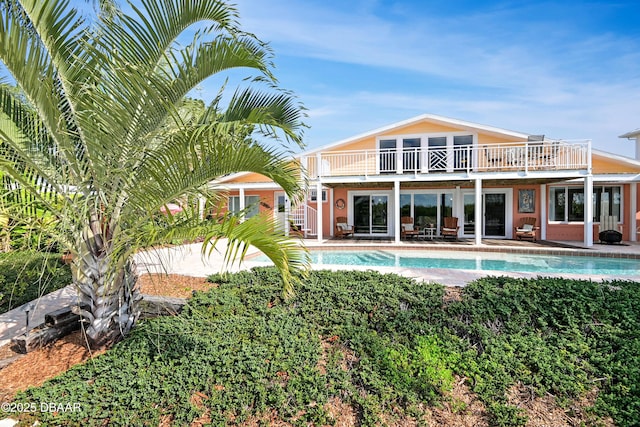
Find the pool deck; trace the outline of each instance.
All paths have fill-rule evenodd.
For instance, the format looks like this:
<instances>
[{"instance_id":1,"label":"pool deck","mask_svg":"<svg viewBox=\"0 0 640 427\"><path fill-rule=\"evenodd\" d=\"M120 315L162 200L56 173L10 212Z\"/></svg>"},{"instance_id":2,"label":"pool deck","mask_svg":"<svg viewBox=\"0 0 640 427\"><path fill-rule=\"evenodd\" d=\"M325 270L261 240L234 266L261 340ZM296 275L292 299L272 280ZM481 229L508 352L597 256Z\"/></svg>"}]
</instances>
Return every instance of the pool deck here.
<instances>
[{"instance_id":1,"label":"pool deck","mask_svg":"<svg viewBox=\"0 0 640 427\"><path fill-rule=\"evenodd\" d=\"M391 251L452 251L517 252L526 254L571 255L584 255L608 257L631 258L640 260L640 244L635 241L623 245L603 245L597 244L590 248L583 248L576 242L538 242L490 239L484 239L481 246L474 246L472 240L444 241L440 240L428 241L403 241L397 244L393 240L348 239L328 240L319 243L315 240L305 240L304 244L310 249L336 250L345 249L377 249ZM139 274L160 273L203 277L224 271L233 272L267 264L251 260L261 253L254 248L250 248L245 261L224 268L224 241L209 257L202 257L202 245L198 243L194 244L159 249L135 255ZM45 314L74 302L77 297L72 285L0 315L0 346L4 345L12 338L25 332L26 312L29 308L29 323L32 327L43 322ZM404 268L400 267L381 267L333 266L325 265L321 268L337 270L345 269L354 270L374 270L384 273L393 273L414 278L419 281L439 283L448 286L464 286L475 279L488 276L537 277L539 273L521 273L497 271ZM544 276L583 279L600 281L613 278L607 276L568 274L544 274ZM640 282L640 277L627 277L621 278Z\"/></svg>"}]
</instances>

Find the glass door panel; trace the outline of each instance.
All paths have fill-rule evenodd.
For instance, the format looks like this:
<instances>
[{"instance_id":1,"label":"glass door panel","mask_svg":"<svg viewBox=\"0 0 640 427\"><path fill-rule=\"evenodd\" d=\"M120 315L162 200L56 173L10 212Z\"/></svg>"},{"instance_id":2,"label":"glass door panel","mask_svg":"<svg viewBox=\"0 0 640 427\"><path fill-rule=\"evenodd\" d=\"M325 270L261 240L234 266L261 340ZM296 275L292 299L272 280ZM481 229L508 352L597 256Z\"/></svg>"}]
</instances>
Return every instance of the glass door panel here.
<instances>
[{"instance_id":1,"label":"glass door panel","mask_svg":"<svg viewBox=\"0 0 640 427\"><path fill-rule=\"evenodd\" d=\"M485 219L484 236L495 236L504 237L506 234L506 195L503 193L484 194L484 207Z\"/></svg>"},{"instance_id":2,"label":"glass door panel","mask_svg":"<svg viewBox=\"0 0 640 427\"><path fill-rule=\"evenodd\" d=\"M420 148L421 142L420 138L408 138L403 140L403 172L416 172L420 170Z\"/></svg>"},{"instance_id":3,"label":"glass door panel","mask_svg":"<svg viewBox=\"0 0 640 427\"><path fill-rule=\"evenodd\" d=\"M417 228L422 228L427 227L432 228L436 228L438 215L438 199L437 194L415 194L414 199L414 222Z\"/></svg>"},{"instance_id":4,"label":"glass door panel","mask_svg":"<svg viewBox=\"0 0 640 427\"><path fill-rule=\"evenodd\" d=\"M447 170L447 137L432 137L428 139L428 166L429 170L442 171Z\"/></svg>"},{"instance_id":5,"label":"glass door panel","mask_svg":"<svg viewBox=\"0 0 640 427\"><path fill-rule=\"evenodd\" d=\"M274 208L274 215L279 225L280 228L286 232L286 226L287 218L290 208L290 202L288 198L284 192L274 192L275 199Z\"/></svg>"},{"instance_id":6,"label":"glass door panel","mask_svg":"<svg viewBox=\"0 0 640 427\"><path fill-rule=\"evenodd\" d=\"M354 206L354 229L355 233L362 234L370 234L370 196L354 196L353 200Z\"/></svg>"},{"instance_id":7,"label":"glass door panel","mask_svg":"<svg viewBox=\"0 0 640 427\"><path fill-rule=\"evenodd\" d=\"M475 234L475 194L463 194L464 208L464 215L463 234L471 236Z\"/></svg>"},{"instance_id":8,"label":"glass door panel","mask_svg":"<svg viewBox=\"0 0 640 427\"><path fill-rule=\"evenodd\" d=\"M384 195L363 195L363 196L353 196L354 214L354 225L356 234L388 234L388 196Z\"/></svg>"},{"instance_id":9,"label":"glass door panel","mask_svg":"<svg viewBox=\"0 0 640 427\"><path fill-rule=\"evenodd\" d=\"M454 156L454 169L457 170L465 169L469 166L470 160L469 152L469 148L473 143L473 136L469 135L462 136L454 136L453 142Z\"/></svg>"},{"instance_id":10,"label":"glass door panel","mask_svg":"<svg viewBox=\"0 0 640 427\"><path fill-rule=\"evenodd\" d=\"M379 155L379 169L380 173L395 173L397 169L396 158L396 139L390 140L380 140L379 147L380 154Z\"/></svg>"},{"instance_id":11,"label":"glass door panel","mask_svg":"<svg viewBox=\"0 0 640 427\"><path fill-rule=\"evenodd\" d=\"M388 234L388 217L387 213L388 197L383 195L381 196L371 196L371 210L372 214L371 219L371 234Z\"/></svg>"}]
</instances>

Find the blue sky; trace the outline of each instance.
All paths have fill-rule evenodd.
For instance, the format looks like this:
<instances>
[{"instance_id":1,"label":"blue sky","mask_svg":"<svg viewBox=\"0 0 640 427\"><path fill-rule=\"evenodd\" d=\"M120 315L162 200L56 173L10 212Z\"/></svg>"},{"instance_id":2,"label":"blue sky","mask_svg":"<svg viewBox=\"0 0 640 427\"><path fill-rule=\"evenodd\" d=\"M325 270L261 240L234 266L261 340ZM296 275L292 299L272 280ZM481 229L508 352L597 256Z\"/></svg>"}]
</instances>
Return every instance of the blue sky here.
<instances>
[{"instance_id":1,"label":"blue sky","mask_svg":"<svg viewBox=\"0 0 640 427\"><path fill-rule=\"evenodd\" d=\"M594 148L633 157L634 143L617 136L640 127L640 26L637 22L640 6L638 0L514 2L405 0L401 1L362 0L235 0L243 28L270 43L275 52L276 74L282 87L293 90L308 109L306 140L308 148L314 148L425 113L436 114L527 133L565 139L592 139ZM216 94L217 88L204 83L201 96L208 98Z\"/></svg>"},{"instance_id":2,"label":"blue sky","mask_svg":"<svg viewBox=\"0 0 640 427\"><path fill-rule=\"evenodd\" d=\"M640 126L640 0L563 1L403 0L229 0L238 7L242 27L270 44L275 54L276 74L281 87L294 91L308 110L305 138L307 148L315 148L426 113L441 115L521 132L565 139L593 139L593 148L634 157L634 143L617 137ZM194 95L209 101L219 92L221 78L206 80ZM72 0L74 4L88 8L86 1Z\"/></svg>"}]
</instances>

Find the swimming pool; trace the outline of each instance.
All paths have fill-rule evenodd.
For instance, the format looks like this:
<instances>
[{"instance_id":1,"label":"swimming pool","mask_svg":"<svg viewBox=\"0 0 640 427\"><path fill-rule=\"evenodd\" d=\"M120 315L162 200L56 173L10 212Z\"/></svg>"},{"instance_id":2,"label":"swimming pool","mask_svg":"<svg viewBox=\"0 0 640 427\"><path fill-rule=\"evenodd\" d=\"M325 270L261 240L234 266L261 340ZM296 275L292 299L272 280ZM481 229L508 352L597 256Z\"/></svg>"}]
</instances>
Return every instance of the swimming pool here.
<instances>
[{"instance_id":1,"label":"swimming pool","mask_svg":"<svg viewBox=\"0 0 640 427\"><path fill-rule=\"evenodd\" d=\"M603 275L615 277L622 276L627 279L640 279L640 260L634 259L608 258L588 256L546 255L537 255L514 253L446 251L425 251L421 252L411 251L362 250L354 251L328 251L314 250L310 251L311 263L317 266L328 265L371 267L388 267L492 271L559 274ZM262 256L252 259L256 261L269 262L266 257Z\"/></svg>"}]
</instances>

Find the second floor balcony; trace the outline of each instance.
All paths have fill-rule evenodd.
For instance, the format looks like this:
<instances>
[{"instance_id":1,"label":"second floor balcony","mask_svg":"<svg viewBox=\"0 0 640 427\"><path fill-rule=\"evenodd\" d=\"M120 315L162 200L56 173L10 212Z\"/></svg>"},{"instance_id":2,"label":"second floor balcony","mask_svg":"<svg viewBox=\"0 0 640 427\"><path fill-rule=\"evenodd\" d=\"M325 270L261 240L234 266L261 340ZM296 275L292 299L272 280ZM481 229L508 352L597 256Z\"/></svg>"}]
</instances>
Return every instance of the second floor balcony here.
<instances>
[{"instance_id":1,"label":"second floor balcony","mask_svg":"<svg viewBox=\"0 0 640 427\"><path fill-rule=\"evenodd\" d=\"M322 177L357 176L375 176L395 174L423 174L508 172L563 171L591 170L591 144L589 140L572 142L564 141L545 141L492 144L462 145L443 147L426 147L345 151L328 151L302 157L301 161L311 179Z\"/></svg>"}]
</instances>

